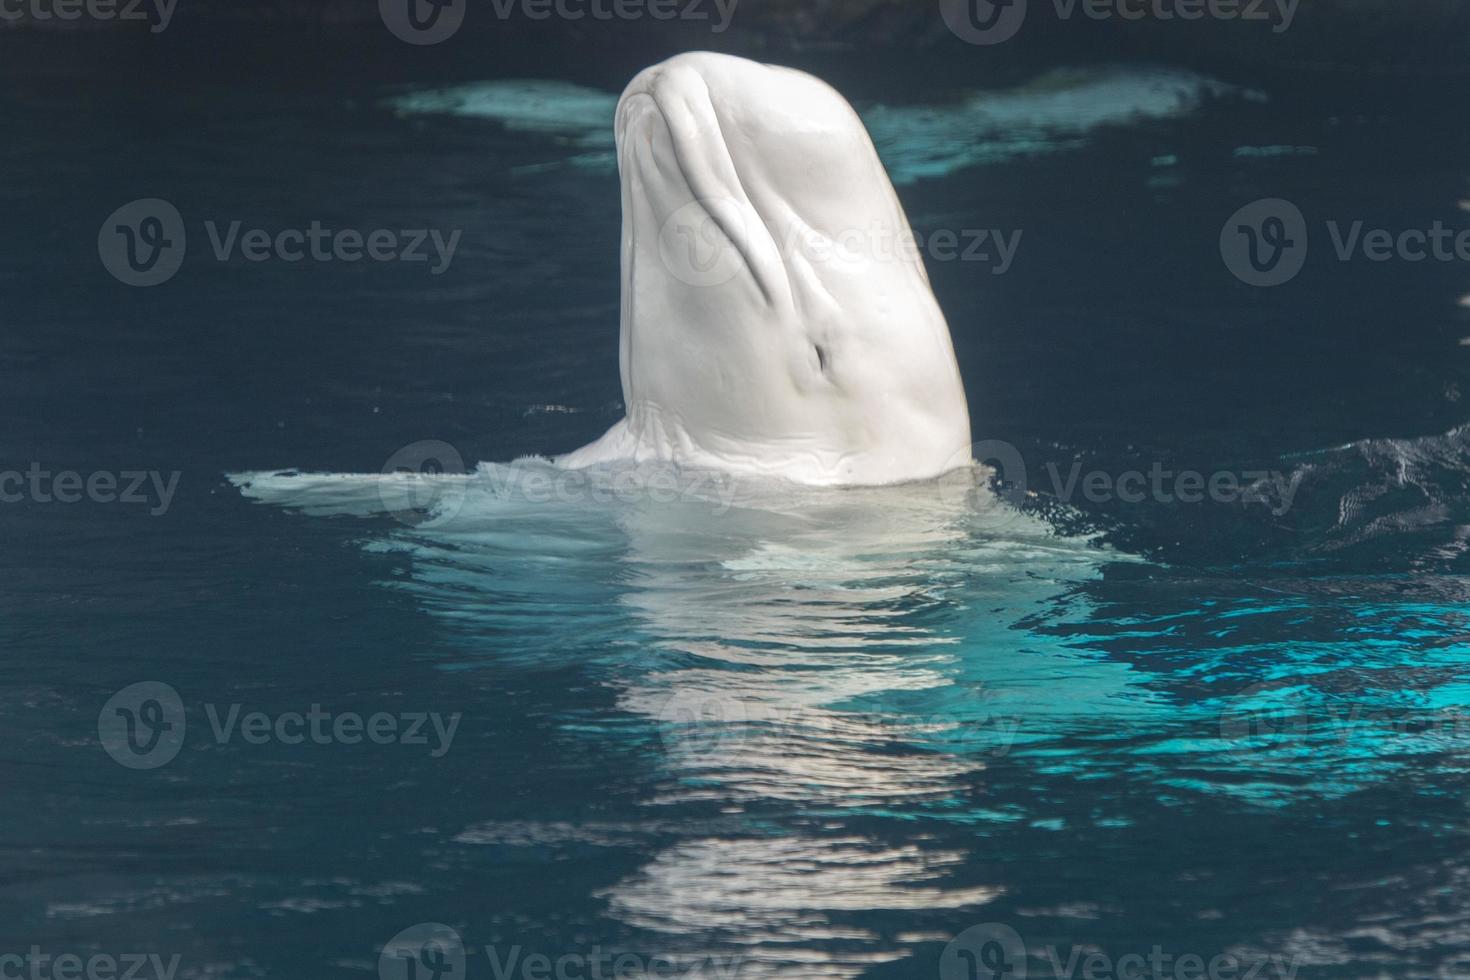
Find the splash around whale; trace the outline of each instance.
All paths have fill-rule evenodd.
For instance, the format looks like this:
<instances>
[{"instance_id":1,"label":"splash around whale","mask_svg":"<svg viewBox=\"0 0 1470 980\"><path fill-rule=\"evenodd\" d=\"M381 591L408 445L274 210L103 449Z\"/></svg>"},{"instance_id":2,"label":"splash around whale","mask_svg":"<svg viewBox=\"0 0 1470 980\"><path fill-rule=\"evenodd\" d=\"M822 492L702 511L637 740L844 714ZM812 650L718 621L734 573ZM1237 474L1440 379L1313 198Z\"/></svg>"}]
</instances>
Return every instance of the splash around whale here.
<instances>
[{"instance_id":1,"label":"splash around whale","mask_svg":"<svg viewBox=\"0 0 1470 980\"><path fill-rule=\"evenodd\" d=\"M684 53L638 73L618 100L615 132L622 198L620 369L626 416L596 442L556 459L559 466L579 468L610 462L660 462L772 476L812 485L877 485L931 478L971 463L969 413L949 333L918 253L891 247L913 238L906 217L863 124L843 96L810 74L721 54Z\"/></svg>"}]
</instances>

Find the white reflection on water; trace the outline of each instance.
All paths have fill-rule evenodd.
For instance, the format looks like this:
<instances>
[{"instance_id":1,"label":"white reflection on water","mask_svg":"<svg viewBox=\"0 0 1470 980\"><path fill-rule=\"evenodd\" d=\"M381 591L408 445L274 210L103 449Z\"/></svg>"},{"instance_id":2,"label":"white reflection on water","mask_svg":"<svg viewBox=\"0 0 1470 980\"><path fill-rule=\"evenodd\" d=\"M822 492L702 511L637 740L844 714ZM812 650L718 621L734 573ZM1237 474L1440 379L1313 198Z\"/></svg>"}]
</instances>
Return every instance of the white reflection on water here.
<instances>
[{"instance_id":1,"label":"white reflection on water","mask_svg":"<svg viewBox=\"0 0 1470 980\"><path fill-rule=\"evenodd\" d=\"M1020 86L1007 89L970 90L940 104L857 106L892 180L900 185L945 175L967 167L1077 148L1098 128L1189 116L1213 99L1238 98L1264 102L1264 96L1185 69L1151 65L1105 65L1053 69ZM617 94L563 82L520 79L488 81L398 94L387 100L388 107L405 116L444 115L492 120L511 130L548 136L548 151L561 153L560 163L610 172L616 165L612 134Z\"/></svg>"},{"instance_id":2,"label":"white reflection on water","mask_svg":"<svg viewBox=\"0 0 1470 980\"><path fill-rule=\"evenodd\" d=\"M609 738L626 732L629 715L656 733L657 758L641 789L652 821L690 805L715 805L734 822L703 833L687 830L602 894L612 917L685 948L741 953L743 976L857 977L873 962L902 959L912 948L901 936L875 934L858 913L876 910L956 910L986 904L1001 892L997 885L952 880L971 855L918 837L899 845L848 829L843 818L954 814L970 819L970 794L990 759L1063 732L1121 727L1156 701L1133 670L1017 625L1097 573L1102 561L1119 559L1080 540L1067 540L975 487L978 470L923 484L851 491L745 483L731 508L695 494L662 504L646 499L531 503L511 491L505 468L483 467L468 477L448 477L453 505L413 531L395 530L372 544L413 554L413 591L452 628L494 640L491 657L513 637L517 664L563 665L575 657L615 692L618 717L605 719ZM254 498L324 514L381 510L374 477L251 475L235 478ZM472 831L485 840L498 834L491 826Z\"/></svg>"}]
</instances>

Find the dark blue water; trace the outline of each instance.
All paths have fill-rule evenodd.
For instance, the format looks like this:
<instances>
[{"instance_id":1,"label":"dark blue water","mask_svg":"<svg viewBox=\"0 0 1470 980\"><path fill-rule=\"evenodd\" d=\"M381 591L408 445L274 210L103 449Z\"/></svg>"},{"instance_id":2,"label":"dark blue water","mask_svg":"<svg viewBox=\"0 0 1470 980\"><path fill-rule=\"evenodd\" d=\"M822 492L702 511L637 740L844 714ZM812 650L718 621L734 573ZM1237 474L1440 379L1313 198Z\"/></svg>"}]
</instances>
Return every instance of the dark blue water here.
<instances>
[{"instance_id":1,"label":"dark blue water","mask_svg":"<svg viewBox=\"0 0 1470 980\"><path fill-rule=\"evenodd\" d=\"M970 97L913 71L890 102L931 124L922 139L986 151L899 187L916 230L1022 229L1013 266L930 260L929 271L954 335L978 439L1008 442L1026 460L1026 494L953 505L891 491L764 498L718 513L704 501L530 505L496 496L500 468L480 470L445 521L356 515L353 489L244 495L225 474L283 469L375 474L402 448L440 439L471 467L576 448L617 419L618 183L574 128L528 134L486 117L395 111L376 85L274 91L216 83L119 92L17 83L0 100L5 241L0 256L0 470L179 474L174 494L138 503L23 499L0 506L1 719L0 953L177 956L178 977L352 977L403 969L393 937L428 922L454 931L468 978L522 975L533 952L556 959L626 953L625 977L675 962L759 978L958 978L959 950L1014 929L1006 965L1050 977L1075 954L1232 956L1262 976L1456 976L1468 970L1469 515L1467 263L1336 260L1324 221L1393 229L1464 228L1470 146L1443 78L1294 75L1222 79L1236 88L1178 113L1041 136L1030 149L941 108ZM215 261L202 223L462 231L451 267L439 276L420 263ZM1219 230L1234 210L1257 198L1288 198L1308 220L1312 245L1300 275L1272 289L1244 285L1220 259ZM186 218L190 250L176 278L151 289L122 285L98 261L98 226L118 206L164 197ZM1278 472L1291 500L1184 503L1058 491L1075 460L1085 472ZM459 717L451 739L395 740L215 737L234 704L240 713ZM169 686L181 700L157 767L122 766L98 738L118 691L144 681ZM889 87L853 65L816 64L869 112Z\"/></svg>"}]
</instances>

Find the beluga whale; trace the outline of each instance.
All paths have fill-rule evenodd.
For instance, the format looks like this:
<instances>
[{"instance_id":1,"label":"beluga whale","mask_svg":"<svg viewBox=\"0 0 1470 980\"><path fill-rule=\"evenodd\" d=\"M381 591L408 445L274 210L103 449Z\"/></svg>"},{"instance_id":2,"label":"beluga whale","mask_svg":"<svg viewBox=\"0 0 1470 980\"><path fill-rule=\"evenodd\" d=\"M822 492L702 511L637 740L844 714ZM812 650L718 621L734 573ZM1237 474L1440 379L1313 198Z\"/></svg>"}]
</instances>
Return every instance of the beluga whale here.
<instances>
[{"instance_id":1,"label":"beluga whale","mask_svg":"<svg viewBox=\"0 0 1470 980\"><path fill-rule=\"evenodd\" d=\"M689 51L643 70L632 79L617 102L615 136L622 195L620 369L625 416L595 442L555 459L560 468L650 462L772 476L812 486L879 485L929 479L971 464L969 411L949 332L894 188L857 113L833 87L807 73L722 54Z\"/></svg>"}]
</instances>

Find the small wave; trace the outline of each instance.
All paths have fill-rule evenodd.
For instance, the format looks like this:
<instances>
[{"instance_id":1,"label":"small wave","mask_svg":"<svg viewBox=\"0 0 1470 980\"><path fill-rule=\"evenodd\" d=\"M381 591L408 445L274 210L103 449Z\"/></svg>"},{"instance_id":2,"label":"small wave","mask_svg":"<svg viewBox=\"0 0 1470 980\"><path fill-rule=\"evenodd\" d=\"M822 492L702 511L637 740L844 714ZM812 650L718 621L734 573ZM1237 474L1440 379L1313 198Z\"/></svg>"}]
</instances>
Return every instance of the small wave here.
<instances>
[{"instance_id":1,"label":"small wave","mask_svg":"<svg viewBox=\"0 0 1470 980\"><path fill-rule=\"evenodd\" d=\"M1291 457L1295 464L1290 478L1300 483L1298 529L1305 532L1307 551L1328 553L1373 544L1384 550L1383 556L1406 570L1463 565L1470 550L1470 424L1436 435L1406 438L1375 438Z\"/></svg>"}]
</instances>

